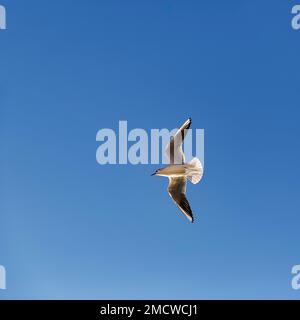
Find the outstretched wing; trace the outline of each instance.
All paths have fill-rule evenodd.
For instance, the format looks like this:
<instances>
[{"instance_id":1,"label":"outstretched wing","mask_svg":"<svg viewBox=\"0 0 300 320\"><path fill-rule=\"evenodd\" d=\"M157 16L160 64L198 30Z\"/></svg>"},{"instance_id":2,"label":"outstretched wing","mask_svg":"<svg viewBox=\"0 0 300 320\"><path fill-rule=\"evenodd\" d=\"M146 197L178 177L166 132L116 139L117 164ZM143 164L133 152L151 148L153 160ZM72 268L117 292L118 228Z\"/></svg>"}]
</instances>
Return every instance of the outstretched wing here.
<instances>
[{"instance_id":1,"label":"outstretched wing","mask_svg":"<svg viewBox=\"0 0 300 320\"><path fill-rule=\"evenodd\" d=\"M192 223L194 220L193 215L188 201L185 195L186 191L186 181L187 183L186 177L178 177L174 178L169 178L168 192L170 196L178 207L185 215Z\"/></svg>"},{"instance_id":2,"label":"outstretched wing","mask_svg":"<svg viewBox=\"0 0 300 320\"><path fill-rule=\"evenodd\" d=\"M190 117L180 128L176 133L170 140L169 144L167 145L165 150L167 159L168 159L170 164L184 164L185 160L185 157L182 148L182 144L185 137L187 133L187 131L190 127L192 121Z\"/></svg>"}]
</instances>

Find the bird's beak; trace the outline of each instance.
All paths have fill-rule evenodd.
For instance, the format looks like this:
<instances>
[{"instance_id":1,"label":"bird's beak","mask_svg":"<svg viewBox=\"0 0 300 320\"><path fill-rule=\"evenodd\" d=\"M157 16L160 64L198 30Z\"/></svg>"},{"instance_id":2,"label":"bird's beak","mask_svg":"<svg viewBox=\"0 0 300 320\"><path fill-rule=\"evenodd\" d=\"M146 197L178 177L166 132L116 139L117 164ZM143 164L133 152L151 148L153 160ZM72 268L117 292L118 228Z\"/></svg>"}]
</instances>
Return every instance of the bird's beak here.
<instances>
[{"instance_id":1,"label":"bird's beak","mask_svg":"<svg viewBox=\"0 0 300 320\"><path fill-rule=\"evenodd\" d=\"M156 175L156 173L155 171L153 174L150 175L152 176Z\"/></svg>"}]
</instances>

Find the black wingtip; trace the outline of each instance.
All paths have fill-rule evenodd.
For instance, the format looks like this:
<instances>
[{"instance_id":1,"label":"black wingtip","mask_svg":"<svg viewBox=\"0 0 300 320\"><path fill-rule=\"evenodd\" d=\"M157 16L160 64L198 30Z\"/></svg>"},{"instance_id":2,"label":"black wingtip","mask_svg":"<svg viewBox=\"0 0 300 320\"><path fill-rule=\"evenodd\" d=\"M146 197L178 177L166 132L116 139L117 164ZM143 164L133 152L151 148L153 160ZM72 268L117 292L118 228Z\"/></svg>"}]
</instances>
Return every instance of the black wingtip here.
<instances>
[{"instance_id":1,"label":"black wingtip","mask_svg":"<svg viewBox=\"0 0 300 320\"><path fill-rule=\"evenodd\" d=\"M194 217L192 213L189 217L190 222L193 223L194 223Z\"/></svg>"}]
</instances>

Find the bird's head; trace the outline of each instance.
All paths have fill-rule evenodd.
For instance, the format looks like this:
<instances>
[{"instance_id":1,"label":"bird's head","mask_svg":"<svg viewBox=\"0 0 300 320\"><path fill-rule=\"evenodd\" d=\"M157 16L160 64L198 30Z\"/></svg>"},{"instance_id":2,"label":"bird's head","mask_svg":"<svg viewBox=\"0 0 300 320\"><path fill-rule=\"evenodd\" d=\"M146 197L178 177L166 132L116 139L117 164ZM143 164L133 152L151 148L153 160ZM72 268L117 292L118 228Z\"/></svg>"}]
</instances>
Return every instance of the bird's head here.
<instances>
[{"instance_id":1,"label":"bird's head","mask_svg":"<svg viewBox=\"0 0 300 320\"><path fill-rule=\"evenodd\" d=\"M152 174L150 175L152 176L156 175L159 176L160 174L162 169L158 169Z\"/></svg>"}]
</instances>

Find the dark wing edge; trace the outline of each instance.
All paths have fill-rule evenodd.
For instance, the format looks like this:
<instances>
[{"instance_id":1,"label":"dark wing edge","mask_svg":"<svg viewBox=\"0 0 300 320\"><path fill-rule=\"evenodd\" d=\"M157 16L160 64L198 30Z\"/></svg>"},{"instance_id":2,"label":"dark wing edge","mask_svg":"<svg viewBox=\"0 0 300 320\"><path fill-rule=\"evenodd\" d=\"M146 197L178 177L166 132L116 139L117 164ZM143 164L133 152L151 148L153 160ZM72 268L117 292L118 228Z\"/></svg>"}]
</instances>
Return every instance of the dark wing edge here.
<instances>
[{"instance_id":1,"label":"dark wing edge","mask_svg":"<svg viewBox=\"0 0 300 320\"><path fill-rule=\"evenodd\" d=\"M181 164L184 164L184 155L182 151L182 144L187 133L189 128L190 128L192 121L191 117L189 117L180 128L176 133L175 135L171 137L169 144L167 146L165 151L169 160L170 164L174 164L175 158L175 149L179 149L179 151L182 155L181 160Z\"/></svg>"},{"instance_id":2,"label":"dark wing edge","mask_svg":"<svg viewBox=\"0 0 300 320\"><path fill-rule=\"evenodd\" d=\"M168 188L168 192L170 196L179 209L180 209L189 220L189 221L193 223L194 219L193 214L188 201L185 195L186 179L178 178L172 179L170 179L169 187Z\"/></svg>"}]
</instances>

